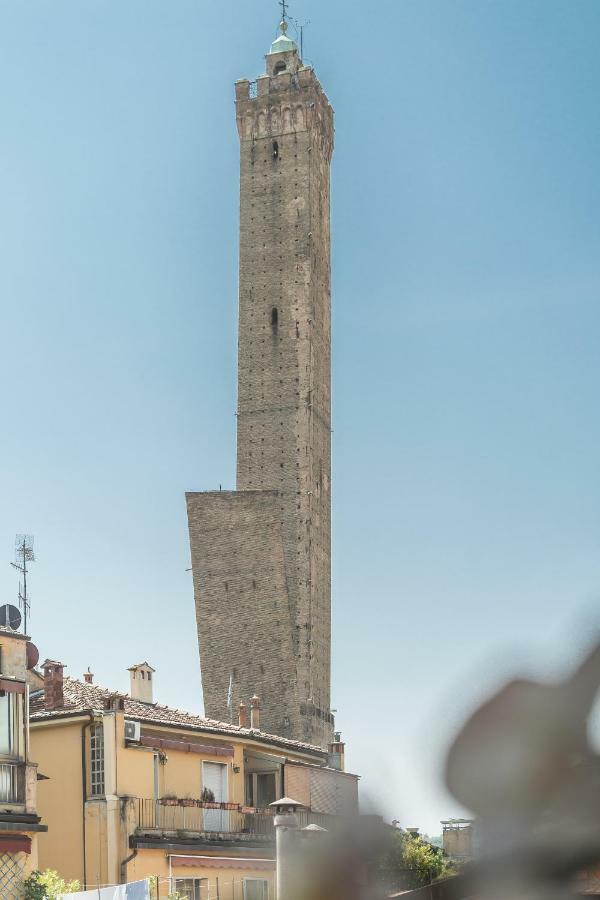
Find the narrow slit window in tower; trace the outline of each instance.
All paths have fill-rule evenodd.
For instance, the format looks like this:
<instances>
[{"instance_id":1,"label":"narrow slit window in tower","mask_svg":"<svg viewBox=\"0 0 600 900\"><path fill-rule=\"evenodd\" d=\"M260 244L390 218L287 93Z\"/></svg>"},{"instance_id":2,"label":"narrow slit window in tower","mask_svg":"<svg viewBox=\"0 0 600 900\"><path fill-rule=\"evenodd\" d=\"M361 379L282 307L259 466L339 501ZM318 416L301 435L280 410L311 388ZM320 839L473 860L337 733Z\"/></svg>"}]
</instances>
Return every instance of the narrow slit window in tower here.
<instances>
[{"instance_id":1,"label":"narrow slit window in tower","mask_svg":"<svg viewBox=\"0 0 600 900\"><path fill-rule=\"evenodd\" d=\"M276 331L278 327L278 310L277 308L273 308L271 312L271 325L273 330Z\"/></svg>"},{"instance_id":2,"label":"narrow slit window in tower","mask_svg":"<svg viewBox=\"0 0 600 900\"><path fill-rule=\"evenodd\" d=\"M273 159L276 160L279 158L279 145L277 141L273 141Z\"/></svg>"}]
</instances>

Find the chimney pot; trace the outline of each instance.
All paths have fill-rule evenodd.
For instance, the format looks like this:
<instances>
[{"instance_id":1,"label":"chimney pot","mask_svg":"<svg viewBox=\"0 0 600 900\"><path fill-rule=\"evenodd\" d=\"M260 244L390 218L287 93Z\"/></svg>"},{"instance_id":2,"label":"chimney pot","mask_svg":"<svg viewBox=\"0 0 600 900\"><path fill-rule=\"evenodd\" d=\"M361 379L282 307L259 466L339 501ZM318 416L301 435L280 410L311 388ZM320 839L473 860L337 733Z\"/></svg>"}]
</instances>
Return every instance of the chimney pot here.
<instances>
[{"instance_id":1,"label":"chimney pot","mask_svg":"<svg viewBox=\"0 0 600 900\"><path fill-rule=\"evenodd\" d=\"M337 732L334 735L334 741L328 746L329 760L329 765L334 768L344 772L345 764L345 745L341 738L341 733Z\"/></svg>"},{"instance_id":2,"label":"chimney pot","mask_svg":"<svg viewBox=\"0 0 600 900\"><path fill-rule=\"evenodd\" d=\"M86 684L93 684L93 680L94 676L89 667L88 668L87 672L84 673L84 680Z\"/></svg>"},{"instance_id":3,"label":"chimney pot","mask_svg":"<svg viewBox=\"0 0 600 900\"><path fill-rule=\"evenodd\" d=\"M153 704L153 676L155 671L147 661L133 666L129 669L130 675L130 695L132 699L144 703Z\"/></svg>"},{"instance_id":4,"label":"chimney pot","mask_svg":"<svg viewBox=\"0 0 600 900\"><path fill-rule=\"evenodd\" d=\"M260 730L260 701L259 697L256 694L251 698L250 705L251 703L250 726L252 730Z\"/></svg>"},{"instance_id":5,"label":"chimney pot","mask_svg":"<svg viewBox=\"0 0 600 900\"><path fill-rule=\"evenodd\" d=\"M104 700L104 709L108 711L115 711L124 710L125 706L124 698L117 693L110 693Z\"/></svg>"},{"instance_id":6,"label":"chimney pot","mask_svg":"<svg viewBox=\"0 0 600 900\"><path fill-rule=\"evenodd\" d=\"M239 705L239 728L247 728L247 708L243 701Z\"/></svg>"}]
</instances>

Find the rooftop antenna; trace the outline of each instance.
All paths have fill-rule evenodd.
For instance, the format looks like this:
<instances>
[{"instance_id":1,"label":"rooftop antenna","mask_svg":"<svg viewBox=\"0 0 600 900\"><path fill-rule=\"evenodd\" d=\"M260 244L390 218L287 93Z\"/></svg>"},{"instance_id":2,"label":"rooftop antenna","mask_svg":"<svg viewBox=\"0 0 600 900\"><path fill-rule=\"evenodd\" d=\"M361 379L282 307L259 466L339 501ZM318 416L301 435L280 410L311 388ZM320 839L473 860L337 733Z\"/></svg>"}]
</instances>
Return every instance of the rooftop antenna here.
<instances>
[{"instance_id":1,"label":"rooftop antenna","mask_svg":"<svg viewBox=\"0 0 600 900\"><path fill-rule=\"evenodd\" d=\"M227 704L230 716L230 722L233 723L233 671L230 676L227 700Z\"/></svg>"},{"instance_id":2,"label":"rooftop antenna","mask_svg":"<svg viewBox=\"0 0 600 900\"><path fill-rule=\"evenodd\" d=\"M300 58L303 59L303 39L304 29L311 24L310 20L300 23L296 20L290 17L290 21L292 21L296 30L299 35L300 51Z\"/></svg>"},{"instance_id":3,"label":"rooftop antenna","mask_svg":"<svg viewBox=\"0 0 600 900\"><path fill-rule=\"evenodd\" d=\"M23 581L19 585L18 599L20 608L23 610L24 628L24 633L27 634L27 621L30 608L30 603L27 588L27 576L28 572L27 563L36 561L33 548L34 542L33 535L17 534L15 541L15 561L10 565L23 575Z\"/></svg>"}]
</instances>

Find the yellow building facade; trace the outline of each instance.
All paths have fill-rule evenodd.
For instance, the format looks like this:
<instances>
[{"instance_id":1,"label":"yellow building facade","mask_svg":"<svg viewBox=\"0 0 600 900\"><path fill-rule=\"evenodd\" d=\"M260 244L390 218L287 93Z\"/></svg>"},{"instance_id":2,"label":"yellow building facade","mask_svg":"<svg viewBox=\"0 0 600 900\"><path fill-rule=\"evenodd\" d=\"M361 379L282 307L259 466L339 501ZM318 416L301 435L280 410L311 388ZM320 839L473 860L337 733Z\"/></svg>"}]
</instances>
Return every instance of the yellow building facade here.
<instances>
[{"instance_id":1,"label":"yellow building facade","mask_svg":"<svg viewBox=\"0 0 600 900\"><path fill-rule=\"evenodd\" d=\"M38 835L46 829L37 812L37 767L31 756L29 734L29 673L33 663L32 652L36 652L26 636L8 627L0 628L0 897L4 900L21 900L24 880L38 867Z\"/></svg>"},{"instance_id":2,"label":"yellow building facade","mask_svg":"<svg viewBox=\"0 0 600 900\"><path fill-rule=\"evenodd\" d=\"M343 772L343 744L324 749L260 732L258 697L252 699L251 720L246 722L246 707L242 704L239 724L220 723L162 706L153 701L154 670L146 663L131 668L131 695L118 694L94 685L88 673L82 681L65 677L61 663L47 663L43 688L31 694L31 748L47 779L40 784L39 809L50 829L39 841L39 867L55 869L66 880L76 879L86 888L131 882L155 875L161 898L176 890L189 900L274 900L275 853L273 814L268 805L286 794L302 803L301 824L329 827L342 817L358 813L358 777Z\"/></svg>"}]
</instances>

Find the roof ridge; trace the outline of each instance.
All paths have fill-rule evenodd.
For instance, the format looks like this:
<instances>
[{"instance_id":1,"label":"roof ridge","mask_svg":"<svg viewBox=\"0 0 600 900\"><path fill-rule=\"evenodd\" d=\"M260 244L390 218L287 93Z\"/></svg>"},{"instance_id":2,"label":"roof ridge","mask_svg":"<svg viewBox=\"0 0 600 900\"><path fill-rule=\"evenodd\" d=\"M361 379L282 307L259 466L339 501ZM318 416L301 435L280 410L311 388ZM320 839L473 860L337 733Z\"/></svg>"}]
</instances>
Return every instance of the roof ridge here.
<instances>
[{"instance_id":1,"label":"roof ridge","mask_svg":"<svg viewBox=\"0 0 600 900\"><path fill-rule=\"evenodd\" d=\"M161 726L182 727L195 727L208 729L224 734L256 738L264 741L323 755L327 752L321 747L309 743L247 727L242 727L238 724L224 722L164 704L154 703L150 704L134 698L130 694L113 690L94 683L90 684L69 675L65 680L65 688L72 688L74 693L78 694L77 698L69 702L69 698L65 696L65 703L61 710L51 711L42 710L33 713L33 717L71 711L87 703L92 704L96 698L115 696L123 699L134 708L125 710L126 716L143 720L150 725L154 723ZM43 688L35 692L37 700L41 699ZM176 717L169 720L169 714L180 717L185 721L178 721ZM149 715L144 715L143 709Z\"/></svg>"}]
</instances>

